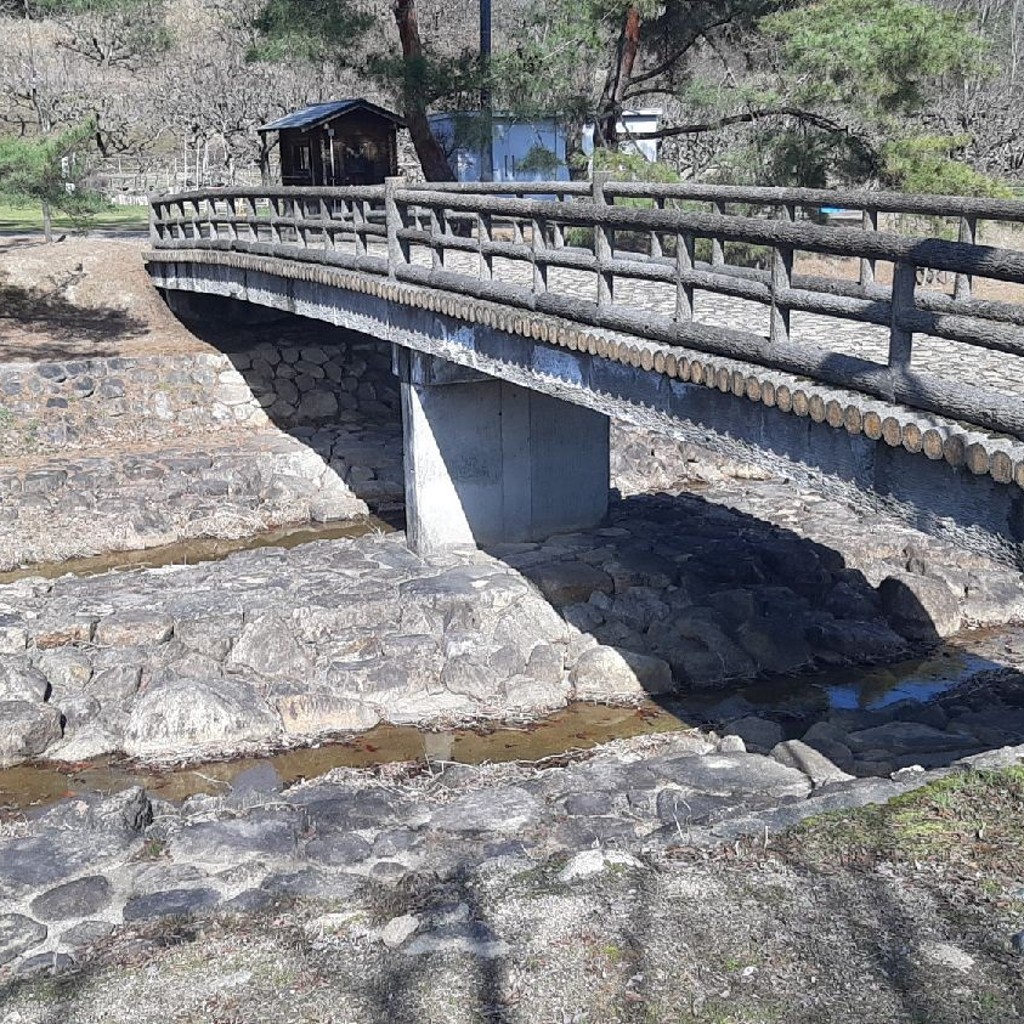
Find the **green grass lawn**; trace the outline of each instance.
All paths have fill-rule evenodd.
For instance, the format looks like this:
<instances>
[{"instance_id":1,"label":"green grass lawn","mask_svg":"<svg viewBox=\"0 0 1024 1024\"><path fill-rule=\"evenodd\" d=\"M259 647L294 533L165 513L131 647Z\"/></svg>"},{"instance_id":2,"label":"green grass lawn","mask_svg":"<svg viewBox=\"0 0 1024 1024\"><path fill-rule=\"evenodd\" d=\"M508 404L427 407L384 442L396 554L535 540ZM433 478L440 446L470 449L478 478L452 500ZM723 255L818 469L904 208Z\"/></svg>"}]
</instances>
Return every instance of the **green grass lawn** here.
<instances>
[{"instance_id":1,"label":"green grass lawn","mask_svg":"<svg viewBox=\"0 0 1024 1024\"><path fill-rule=\"evenodd\" d=\"M149 206L111 206L85 218L78 217L72 218L58 212L54 215L53 222L54 229L61 232L97 229L131 230L144 229L148 226ZM42 213L38 207L14 206L0 202L0 232L42 232Z\"/></svg>"}]
</instances>

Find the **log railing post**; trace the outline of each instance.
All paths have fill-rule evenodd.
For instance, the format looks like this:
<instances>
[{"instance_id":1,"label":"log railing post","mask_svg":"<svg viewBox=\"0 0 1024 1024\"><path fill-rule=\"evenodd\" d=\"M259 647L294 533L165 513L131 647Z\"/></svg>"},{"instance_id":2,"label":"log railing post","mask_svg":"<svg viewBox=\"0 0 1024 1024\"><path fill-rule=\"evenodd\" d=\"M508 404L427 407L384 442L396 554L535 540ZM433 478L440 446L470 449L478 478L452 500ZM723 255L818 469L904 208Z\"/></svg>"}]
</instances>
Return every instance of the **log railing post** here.
<instances>
[{"instance_id":1,"label":"log railing post","mask_svg":"<svg viewBox=\"0 0 1024 1024\"><path fill-rule=\"evenodd\" d=\"M385 181L385 216L387 240L387 252L389 277L394 280L399 265L409 263L409 244L398 238L398 233L405 224L396 196L397 191L404 183L404 177L387 177Z\"/></svg>"},{"instance_id":2,"label":"log railing post","mask_svg":"<svg viewBox=\"0 0 1024 1024\"><path fill-rule=\"evenodd\" d=\"M598 305L608 305L614 302L614 275L605 268L612 258L613 254L614 232L605 225L602 218L609 204L604 191L612 176L607 172L595 172L593 176L593 198L596 214L593 235L593 250L597 266L597 297Z\"/></svg>"},{"instance_id":3,"label":"log railing post","mask_svg":"<svg viewBox=\"0 0 1024 1024\"><path fill-rule=\"evenodd\" d=\"M485 244L490 243L492 239L492 227L493 223L492 216L488 213L477 213L478 265L478 274L482 280L493 280L493 258L490 252L485 251Z\"/></svg>"},{"instance_id":4,"label":"log railing post","mask_svg":"<svg viewBox=\"0 0 1024 1024\"><path fill-rule=\"evenodd\" d=\"M660 235L657 231L652 231L651 236L650 254L652 258L659 258L663 256L663 248ZM655 199L655 207L660 211L665 210L665 200L662 196Z\"/></svg>"},{"instance_id":5,"label":"log railing post","mask_svg":"<svg viewBox=\"0 0 1024 1024\"><path fill-rule=\"evenodd\" d=\"M888 362L890 373L894 378L903 375L910 367L912 351L912 332L900 325L904 314L913 312L915 305L915 290L917 269L912 263L896 262L894 272L891 296L891 314Z\"/></svg>"},{"instance_id":6,"label":"log railing post","mask_svg":"<svg viewBox=\"0 0 1024 1024\"><path fill-rule=\"evenodd\" d=\"M860 258L859 281L862 288L866 288L874 283L876 262L874 259ZM862 213L862 230L877 232L878 228L878 211L873 209L864 209Z\"/></svg>"},{"instance_id":7,"label":"log railing post","mask_svg":"<svg viewBox=\"0 0 1024 1024\"><path fill-rule=\"evenodd\" d=\"M367 221L365 200L355 199L352 203L352 226L354 242L354 250L357 256L365 256L367 251L367 242L365 231Z\"/></svg>"},{"instance_id":8,"label":"log railing post","mask_svg":"<svg viewBox=\"0 0 1024 1024\"><path fill-rule=\"evenodd\" d=\"M162 237L162 233L160 228L162 209L162 205L152 200L150 206L149 233L150 243L155 246L159 243Z\"/></svg>"},{"instance_id":9,"label":"log railing post","mask_svg":"<svg viewBox=\"0 0 1024 1024\"><path fill-rule=\"evenodd\" d=\"M281 228L279 223L279 219L281 215L281 207L278 197L269 197L270 210L271 230L271 240L273 244L278 245L281 241Z\"/></svg>"},{"instance_id":10,"label":"log railing post","mask_svg":"<svg viewBox=\"0 0 1024 1024\"><path fill-rule=\"evenodd\" d=\"M716 268L725 264L724 248L721 240L716 236L712 236L711 241L712 252L711 253L711 265ZM725 217L726 212L726 205L724 201L719 200L715 200L712 204L714 214Z\"/></svg>"},{"instance_id":11,"label":"log railing post","mask_svg":"<svg viewBox=\"0 0 1024 1024\"><path fill-rule=\"evenodd\" d=\"M565 247L564 229L562 223L555 219L552 223L552 246L557 249ZM566 196L560 195L557 201L563 204L566 202Z\"/></svg>"},{"instance_id":12,"label":"log railing post","mask_svg":"<svg viewBox=\"0 0 1024 1024\"><path fill-rule=\"evenodd\" d=\"M695 255L695 236L690 232L679 232L676 236L676 278L675 283L676 295L675 318L677 322L683 322L692 321L694 317L694 286L683 279L684 273L693 271Z\"/></svg>"},{"instance_id":13,"label":"log railing post","mask_svg":"<svg viewBox=\"0 0 1024 1024\"><path fill-rule=\"evenodd\" d=\"M441 225L437 209L432 206L429 210L429 231L431 243L430 247L431 265L433 270L443 269L444 262L442 253L435 244L437 238L441 231Z\"/></svg>"},{"instance_id":14,"label":"log railing post","mask_svg":"<svg viewBox=\"0 0 1024 1024\"><path fill-rule=\"evenodd\" d=\"M777 246L773 252L770 286L771 290L770 329L769 337L771 341L788 342L790 333L790 309L785 305L780 303L778 297L780 292L791 289L794 254L792 247ZM792 223L795 216L795 207L787 203L782 209L782 219L788 223Z\"/></svg>"},{"instance_id":15,"label":"log railing post","mask_svg":"<svg viewBox=\"0 0 1024 1024\"><path fill-rule=\"evenodd\" d=\"M977 217L960 217L958 240L962 243L975 244L977 231ZM955 276L954 289L954 300L966 300L971 298L972 292L972 275L957 272Z\"/></svg>"},{"instance_id":16,"label":"log railing post","mask_svg":"<svg viewBox=\"0 0 1024 1024\"><path fill-rule=\"evenodd\" d=\"M531 251L533 275L533 291L536 296L547 291L548 273L548 265L544 258L544 250L546 246L546 221L534 217L531 227Z\"/></svg>"},{"instance_id":17,"label":"log railing post","mask_svg":"<svg viewBox=\"0 0 1024 1024\"><path fill-rule=\"evenodd\" d=\"M335 248L335 238L333 226L331 224L331 215L328 202L323 196L318 199L319 212L321 225L321 233L322 247L326 250Z\"/></svg>"},{"instance_id":18,"label":"log railing post","mask_svg":"<svg viewBox=\"0 0 1024 1024\"><path fill-rule=\"evenodd\" d=\"M238 237L237 223L235 219L237 216L236 197L230 195L227 200L228 217L227 230L228 240L235 241Z\"/></svg>"}]
</instances>

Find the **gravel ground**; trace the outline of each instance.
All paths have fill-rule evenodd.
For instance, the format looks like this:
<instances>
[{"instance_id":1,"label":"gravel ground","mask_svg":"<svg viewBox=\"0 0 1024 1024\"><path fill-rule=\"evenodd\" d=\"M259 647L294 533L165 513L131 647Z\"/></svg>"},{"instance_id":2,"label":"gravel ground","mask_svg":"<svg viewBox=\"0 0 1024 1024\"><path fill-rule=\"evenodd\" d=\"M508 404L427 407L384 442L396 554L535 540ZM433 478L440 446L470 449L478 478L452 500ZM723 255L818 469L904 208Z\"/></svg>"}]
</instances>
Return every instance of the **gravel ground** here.
<instances>
[{"instance_id":1,"label":"gravel ground","mask_svg":"<svg viewBox=\"0 0 1024 1024\"><path fill-rule=\"evenodd\" d=\"M1018 768L957 774L881 807L824 816L782 836L754 835L722 848L609 854L591 851L534 865L512 854L442 881L424 873L333 901L283 900L255 915L178 919L124 930L69 973L14 979L0 990L0 1019L6 1024L90 1024L94 1022L258 1024L372 1022L603 1022L667 1022L717 1024L892 1022L923 1024L1008 1024L1024 1012L1024 961L1011 940L1024 923L1018 840L1024 813L1024 773Z\"/></svg>"}]
</instances>

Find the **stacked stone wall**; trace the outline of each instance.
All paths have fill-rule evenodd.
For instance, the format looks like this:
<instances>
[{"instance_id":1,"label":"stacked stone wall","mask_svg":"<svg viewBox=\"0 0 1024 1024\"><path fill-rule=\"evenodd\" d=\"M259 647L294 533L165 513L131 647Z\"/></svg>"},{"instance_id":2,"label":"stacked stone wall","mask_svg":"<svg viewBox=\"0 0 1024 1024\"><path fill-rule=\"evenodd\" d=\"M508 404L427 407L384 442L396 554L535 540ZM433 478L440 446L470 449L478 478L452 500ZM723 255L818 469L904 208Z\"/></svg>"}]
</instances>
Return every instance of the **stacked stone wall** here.
<instances>
[{"instance_id":1,"label":"stacked stone wall","mask_svg":"<svg viewBox=\"0 0 1024 1024\"><path fill-rule=\"evenodd\" d=\"M322 328L308 345L295 344L287 331L273 325L253 330L248 340L233 338L229 350L140 357L119 356L12 363L0 368L0 572L23 565L155 546L206 537L242 537L283 525L350 518L403 498L399 398L388 345ZM278 331L286 340L270 341Z\"/></svg>"},{"instance_id":2,"label":"stacked stone wall","mask_svg":"<svg viewBox=\"0 0 1024 1024\"><path fill-rule=\"evenodd\" d=\"M0 441L5 459L92 448L112 444L123 446L158 443L233 428L252 430L274 426L285 428L359 419L398 417L398 387L391 374L388 346L366 340L343 345L280 346L262 340L249 351L15 363L0 366Z\"/></svg>"}]
</instances>

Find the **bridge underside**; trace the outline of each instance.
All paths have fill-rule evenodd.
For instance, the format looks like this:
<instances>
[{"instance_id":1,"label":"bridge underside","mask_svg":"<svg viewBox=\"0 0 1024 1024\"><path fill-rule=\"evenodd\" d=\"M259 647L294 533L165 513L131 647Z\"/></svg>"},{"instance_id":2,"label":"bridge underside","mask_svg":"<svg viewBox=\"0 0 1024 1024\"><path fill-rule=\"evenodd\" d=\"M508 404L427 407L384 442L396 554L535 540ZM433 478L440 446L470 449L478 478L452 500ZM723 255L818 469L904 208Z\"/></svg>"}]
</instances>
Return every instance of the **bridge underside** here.
<instances>
[{"instance_id":1,"label":"bridge underside","mask_svg":"<svg viewBox=\"0 0 1024 1024\"><path fill-rule=\"evenodd\" d=\"M177 309L193 294L226 298L325 321L396 345L395 367L402 381L410 542L422 552L455 543L528 539L597 522L604 515L608 481L607 416L740 455L752 456L780 472L804 477L827 493L887 509L921 528L1017 564L1024 564L1024 491L1014 479L1006 439L971 433L960 425L750 364L581 327L568 321L326 267L237 253L153 252L146 257L151 278ZM938 445L921 444L920 438L939 438Z\"/></svg>"}]
</instances>

